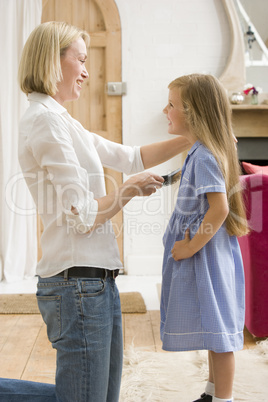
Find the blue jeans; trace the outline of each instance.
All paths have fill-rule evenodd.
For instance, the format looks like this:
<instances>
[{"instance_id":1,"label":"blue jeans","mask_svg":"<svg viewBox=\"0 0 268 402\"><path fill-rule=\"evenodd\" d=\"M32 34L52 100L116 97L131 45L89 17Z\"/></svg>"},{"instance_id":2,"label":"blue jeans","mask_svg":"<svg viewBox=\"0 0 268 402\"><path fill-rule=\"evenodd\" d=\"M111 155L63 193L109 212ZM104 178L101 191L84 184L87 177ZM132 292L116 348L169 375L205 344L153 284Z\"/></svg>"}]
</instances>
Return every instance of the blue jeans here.
<instances>
[{"instance_id":1,"label":"blue jeans","mask_svg":"<svg viewBox=\"0 0 268 402\"><path fill-rule=\"evenodd\" d=\"M57 402L55 391L55 385L50 384L46 384L35 382L26 381L10 379L0 378L0 402L20 402L24 401L33 402Z\"/></svg>"},{"instance_id":2,"label":"blue jeans","mask_svg":"<svg viewBox=\"0 0 268 402\"><path fill-rule=\"evenodd\" d=\"M56 384L55 389L56 399L31 399L28 394L24 399L22 394L20 401L30 402L34 401L65 402L117 402L119 398L123 358L122 319L119 293L113 278L104 279L72 278L65 280L61 277L53 277L51 278L39 278L37 296L39 308L47 327L48 338L57 352ZM17 401L6 397L5 402ZM1 380L0 382L0 397L1 395Z\"/></svg>"}]
</instances>

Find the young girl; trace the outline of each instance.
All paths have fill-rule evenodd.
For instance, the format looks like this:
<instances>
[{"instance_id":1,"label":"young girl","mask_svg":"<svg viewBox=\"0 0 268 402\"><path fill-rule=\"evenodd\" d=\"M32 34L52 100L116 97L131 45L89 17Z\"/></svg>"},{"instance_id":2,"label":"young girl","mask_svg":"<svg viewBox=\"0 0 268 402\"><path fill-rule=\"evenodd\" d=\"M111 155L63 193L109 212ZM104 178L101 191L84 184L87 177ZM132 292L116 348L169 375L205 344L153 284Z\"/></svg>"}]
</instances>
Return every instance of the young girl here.
<instances>
[{"instance_id":1,"label":"young girl","mask_svg":"<svg viewBox=\"0 0 268 402\"><path fill-rule=\"evenodd\" d=\"M163 349L169 351L208 350L209 378L205 391L197 401L208 402L232 401L232 389L235 365L233 352L243 348L244 309L244 276L241 255L236 236L241 236L247 233L247 226L239 183L239 165L232 131L230 106L224 89L217 79L209 75L194 74L177 78L169 86L169 101L164 111L169 121L169 133L186 137L192 146L184 163L176 207L172 215L164 237L163 282L161 300L161 337L163 344Z\"/></svg>"}]
</instances>

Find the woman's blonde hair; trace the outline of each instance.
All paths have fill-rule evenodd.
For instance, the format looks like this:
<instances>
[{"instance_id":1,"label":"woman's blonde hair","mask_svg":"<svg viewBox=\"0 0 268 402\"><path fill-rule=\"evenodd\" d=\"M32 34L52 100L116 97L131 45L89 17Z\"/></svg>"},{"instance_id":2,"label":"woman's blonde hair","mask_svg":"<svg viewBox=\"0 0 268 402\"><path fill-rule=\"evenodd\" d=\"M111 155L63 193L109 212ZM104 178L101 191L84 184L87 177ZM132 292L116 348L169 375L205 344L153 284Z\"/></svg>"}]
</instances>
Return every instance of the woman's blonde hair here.
<instances>
[{"instance_id":1,"label":"woman's blonde hair","mask_svg":"<svg viewBox=\"0 0 268 402\"><path fill-rule=\"evenodd\" d=\"M176 88L180 90L180 95L184 111L185 119L189 129L203 145L209 149L218 162L225 180L227 195L229 206L229 213L226 220L226 226L227 232L231 235L241 236L247 233L248 229L245 211L239 178L241 172L235 145L231 121L231 109L227 95L221 83L214 77L210 75L198 74L192 74L177 78L169 84L169 89Z\"/></svg>"},{"instance_id":2,"label":"woman's blonde hair","mask_svg":"<svg viewBox=\"0 0 268 402\"><path fill-rule=\"evenodd\" d=\"M19 83L22 91L27 94L33 92L38 92L47 94L51 96L55 95L57 91L57 84L62 78L60 58L74 41L81 37L89 47L89 37L88 33L78 28L63 22L56 22L52 21L41 24L34 29L27 40L22 52L18 74Z\"/></svg>"}]
</instances>

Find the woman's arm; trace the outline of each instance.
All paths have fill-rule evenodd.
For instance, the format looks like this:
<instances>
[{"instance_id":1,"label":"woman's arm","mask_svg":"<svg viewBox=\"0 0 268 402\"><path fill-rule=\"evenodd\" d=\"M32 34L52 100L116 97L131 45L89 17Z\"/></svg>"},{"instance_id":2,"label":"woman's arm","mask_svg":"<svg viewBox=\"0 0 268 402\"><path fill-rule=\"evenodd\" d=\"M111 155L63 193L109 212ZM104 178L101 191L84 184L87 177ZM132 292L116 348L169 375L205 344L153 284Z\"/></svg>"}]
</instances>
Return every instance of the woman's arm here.
<instances>
[{"instance_id":1,"label":"woman's arm","mask_svg":"<svg viewBox=\"0 0 268 402\"><path fill-rule=\"evenodd\" d=\"M148 196L156 192L157 189L162 187L163 180L162 177L150 172L144 172L133 176L120 186L116 190L110 194L97 200L99 205L98 211L94 225L101 224L112 217L124 207L130 200L136 196Z\"/></svg>"},{"instance_id":2,"label":"woman's arm","mask_svg":"<svg viewBox=\"0 0 268 402\"><path fill-rule=\"evenodd\" d=\"M162 177L150 172L144 172L130 178L124 183L111 193L101 198L97 199L98 205L98 211L93 225L87 233L88 233L95 229L95 227L104 223L118 213L130 200L136 196L148 196L156 192L157 189L162 187L163 179ZM77 216L78 211L72 207L72 213Z\"/></svg>"},{"instance_id":3,"label":"woman's arm","mask_svg":"<svg viewBox=\"0 0 268 402\"><path fill-rule=\"evenodd\" d=\"M141 155L145 170L146 169L150 168L164 162L170 159L180 153L190 148L190 144L186 138L180 136L176 136L176 138L168 140L147 145L141 147L140 152L141 150Z\"/></svg>"},{"instance_id":4,"label":"woman's arm","mask_svg":"<svg viewBox=\"0 0 268 402\"><path fill-rule=\"evenodd\" d=\"M190 240L189 229L186 232L185 239L177 242L176 241L172 250L172 255L175 260L179 260L191 257L209 242L209 241L215 234L222 225L228 215L229 211L228 203L227 198L225 193L214 192L210 193L206 193L209 205L209 208L195 236Z\"/></svg>"}]
</instances>

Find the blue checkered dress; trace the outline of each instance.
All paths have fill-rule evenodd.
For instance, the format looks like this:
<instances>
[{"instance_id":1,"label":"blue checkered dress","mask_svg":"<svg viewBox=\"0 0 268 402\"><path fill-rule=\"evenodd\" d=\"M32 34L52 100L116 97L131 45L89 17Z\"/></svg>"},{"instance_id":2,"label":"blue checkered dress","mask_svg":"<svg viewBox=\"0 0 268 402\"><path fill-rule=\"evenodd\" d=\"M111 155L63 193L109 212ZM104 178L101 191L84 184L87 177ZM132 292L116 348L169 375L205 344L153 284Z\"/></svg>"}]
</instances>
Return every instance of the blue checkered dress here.
<instances>
[{"instance_id":1,"label":"blue checkered dress","mask_svg":"<svg viewBox=\"0 0 268 402\"><path fill-rule=\"evenodd\" d=\"M164 350L173 351L198 350L202 349L209 350L219 353L243 349L244 305L244 274L242 260L239 245L236 237L228 235L224 224L204 247L192 257L177 262L172 258L171 251L175 242L184 238L186 229L190 227L190 238L195 235L209 207L206 195L209 192L226 192L224 179L214 156L200 143L196 142L190 150L183 167L180 187L176 206L170 220L163 239L165 249L163 263L163 273L161 301L161 337Z\"/></svg>"}]
</instances>

